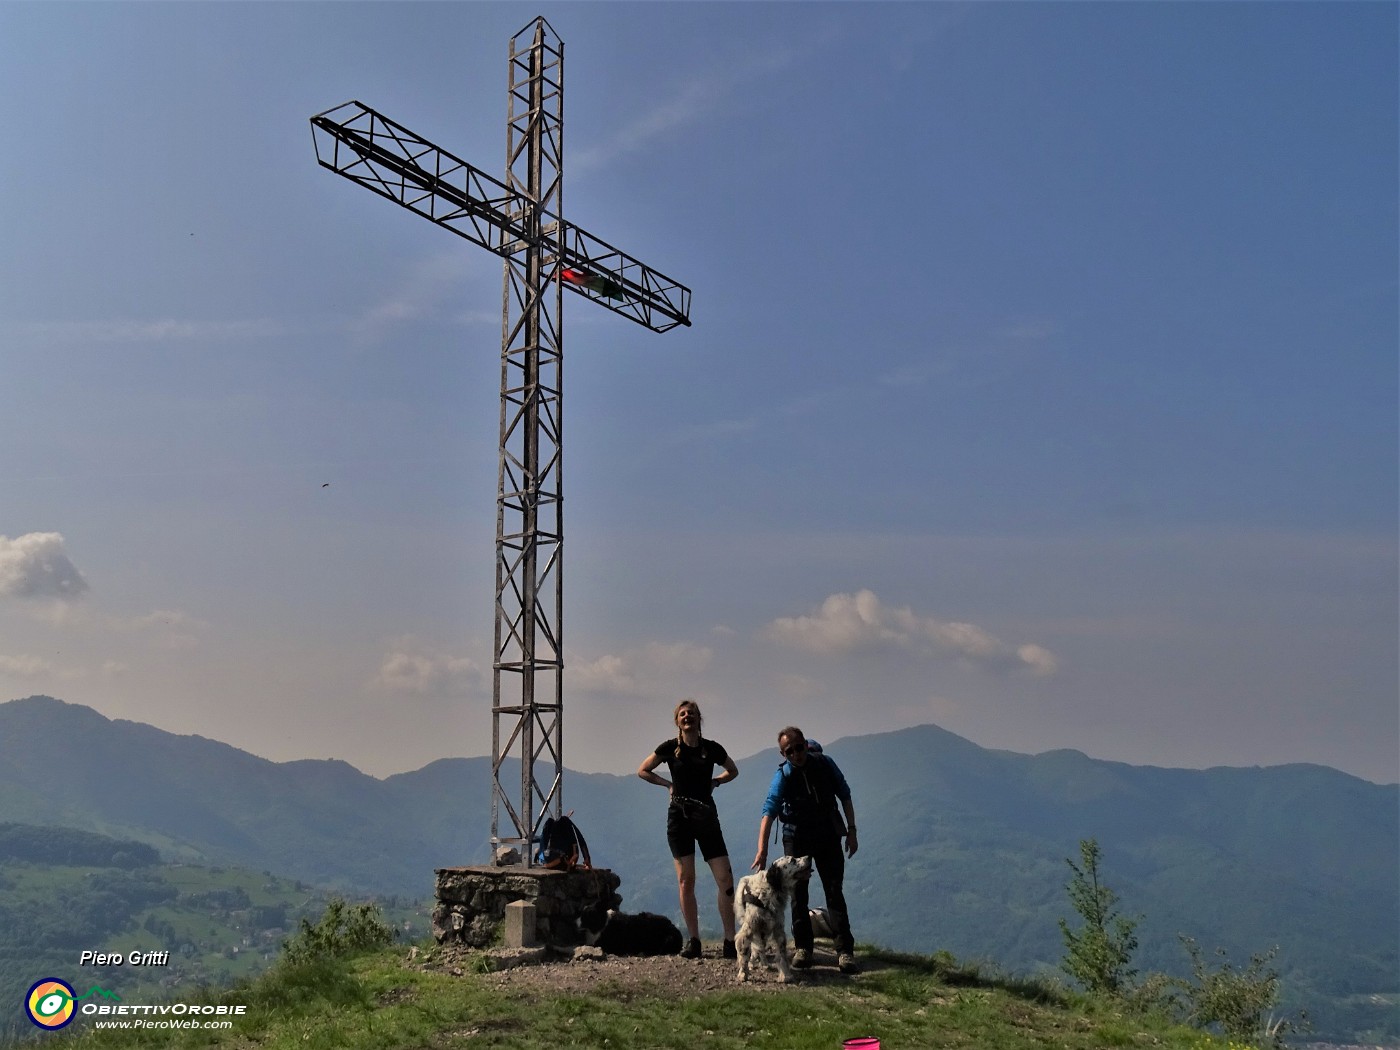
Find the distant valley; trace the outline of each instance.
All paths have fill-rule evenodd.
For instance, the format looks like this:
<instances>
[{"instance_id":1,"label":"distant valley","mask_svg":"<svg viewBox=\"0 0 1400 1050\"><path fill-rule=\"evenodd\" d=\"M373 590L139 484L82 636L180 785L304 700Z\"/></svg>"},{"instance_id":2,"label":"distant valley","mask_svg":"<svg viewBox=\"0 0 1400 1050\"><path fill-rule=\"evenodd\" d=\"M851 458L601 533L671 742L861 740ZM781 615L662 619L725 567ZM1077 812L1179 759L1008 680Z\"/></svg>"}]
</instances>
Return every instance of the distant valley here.
<instances>
[{"instance_id":1,"label":"distant valley","mask_svg":"<svg viewBox=\"0 0 1400 1050\"><path fill-rule=\"evenodd\" d=\"M156 850L145 844L67 828L0 823L0 1002L17 1003L36 980L55 975L86 992L95 985L129 1002L162 998L192 987L221 984L260 972L276 958L285 939L296 932L302 918L313 922L323 914L329 896L324 890L267 872L162 862ZM379 902L384 915L408 940L426 935L431 901L414 902L391 898ZM0 1012L0 1039L31 1036L33 1028L19 1011Z\"/></svg>"}]
</instances>

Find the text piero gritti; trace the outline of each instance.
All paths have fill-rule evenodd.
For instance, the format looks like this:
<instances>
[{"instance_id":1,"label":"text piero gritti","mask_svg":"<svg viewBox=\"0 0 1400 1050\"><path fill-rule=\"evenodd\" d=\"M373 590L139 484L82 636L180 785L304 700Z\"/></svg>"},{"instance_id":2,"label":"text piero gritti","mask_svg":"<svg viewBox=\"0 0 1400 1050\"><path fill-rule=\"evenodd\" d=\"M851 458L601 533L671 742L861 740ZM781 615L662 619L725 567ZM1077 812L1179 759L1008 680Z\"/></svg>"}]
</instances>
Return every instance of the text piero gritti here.
<instances>
[{"instance_id":1,"label":"text piero gritti","mask_svg":"<svg viewBox=\"0 0 1400 1050\"><path fill-rule=\"evenodd\" d=\"M117 953L101 953L85 949L80 956L79 965L108 966L126 965L131 966L162 966L169 964L169 951L133 951L127 954Z\"/></svg>"}]
</instances>

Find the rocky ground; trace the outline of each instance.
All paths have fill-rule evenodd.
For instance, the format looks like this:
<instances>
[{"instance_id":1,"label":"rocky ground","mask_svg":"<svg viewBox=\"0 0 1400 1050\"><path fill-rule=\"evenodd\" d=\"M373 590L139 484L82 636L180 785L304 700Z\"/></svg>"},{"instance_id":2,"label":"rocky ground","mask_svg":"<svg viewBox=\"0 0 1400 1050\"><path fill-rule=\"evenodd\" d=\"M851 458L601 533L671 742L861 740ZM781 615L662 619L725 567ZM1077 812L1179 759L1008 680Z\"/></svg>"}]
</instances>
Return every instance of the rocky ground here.
<instances>
[{"instance_id":1,"label":"rocky ground","mask_svg":"<svg viewBox=\"0 0 1400 1050\"><path fill-rule=\"evenodd\" d=\"M716 991L742 987L736 982L737 963L721 958L719 943L707 944L701 959L690 960L675 956L631 957L608 956L594 948L582 948L572 955L547 949L481 950L444 946L424 952L415 949L406 961L409 965L461 975L469 973L483 974L498 988L528 991L539 989L557 993L587 993L606 985L613 993L632 991L641 994L659 991L674 997L696 997ZM817 946L813 968L796 972L797 984L841 987L860 980L860 975L843 975L837 970L835 951ZM774 967L752 966L746 987L764 991L777 991L784 987ZM862 963L866 972L880 964Z\"/></svg>"}]
</instances>

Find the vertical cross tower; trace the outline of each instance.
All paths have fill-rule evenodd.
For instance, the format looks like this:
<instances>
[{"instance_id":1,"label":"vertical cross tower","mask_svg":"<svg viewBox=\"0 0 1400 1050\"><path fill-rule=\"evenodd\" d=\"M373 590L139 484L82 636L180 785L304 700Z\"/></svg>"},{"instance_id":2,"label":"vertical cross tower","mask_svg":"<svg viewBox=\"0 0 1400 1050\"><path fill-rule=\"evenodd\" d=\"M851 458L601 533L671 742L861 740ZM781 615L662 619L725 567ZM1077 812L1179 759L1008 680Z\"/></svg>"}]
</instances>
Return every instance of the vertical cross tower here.
<instances>
[{"instance_id":1,"label":"vertical cross tower","mask_svg":"<svg viewBox=\"0 0 1400 1050\"><path fill-rule=\"evenodd\" d=\"M355 100L311 118L318 163L504 257L492 715L492 846L517 845L528 867L543 819L562 812L563 729L562 294L565 287L657 332L689 324L690 290L562 218L563 142L563 44L544 18L536 18L510 40L506 181L498 181ZM506 784L518 760L520 777L517 791Z\"/></svg>"},{"instance_id":2,"label":"vertical cross tower","mask_svg":"<svg viewBox=\"0 0 1400 1050\"><path fill-rule=\"evenodd\" d=\"M519 249L504 256L500 453L498 471L492 739L493 745L492 849L499 843L500 808L505 807L517 829L534 829L536 817L562 797L562 569L562 284L558 278L559 254L544 238L558 233L543 217L562 214L562 143L563 45L540 18L510 41L506 184L530 202L522 217L529 231ZM519 811L502 785L502 764L508 755L520 757ZM536 765L552 759L553 777L545 784ZM528 858L532 852L525 843L520 852Z\"/></svg>"}]
</instances>

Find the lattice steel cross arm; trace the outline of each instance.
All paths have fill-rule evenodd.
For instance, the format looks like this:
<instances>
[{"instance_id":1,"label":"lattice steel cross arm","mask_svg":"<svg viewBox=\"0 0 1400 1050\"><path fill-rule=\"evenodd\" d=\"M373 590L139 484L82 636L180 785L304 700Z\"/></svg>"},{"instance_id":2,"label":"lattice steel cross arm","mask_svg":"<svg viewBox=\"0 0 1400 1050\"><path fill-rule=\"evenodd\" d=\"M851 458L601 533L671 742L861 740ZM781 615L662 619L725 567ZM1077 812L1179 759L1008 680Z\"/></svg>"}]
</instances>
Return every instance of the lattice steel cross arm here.
<instances>
[{"instance_id":1,"label":"lattice steel cross arm","mask_svg":"<svg viewBox=\"0 0 1400 1050\"><path fill-rule=\"evenodd\" d=\"M319 164L499 255L510 257L533 243L559 254L560 272L570 270L603 279L608 295L585 283L563 280L564 286L660 333L680 325L689 326L690 290L624 252L545 209L539 209L539 238L532 237L527 218L532 203L526 194L516 191L358 101L350 101L310 119Z\"/></svg>"}]
</instances>

